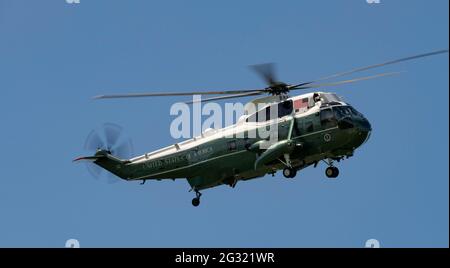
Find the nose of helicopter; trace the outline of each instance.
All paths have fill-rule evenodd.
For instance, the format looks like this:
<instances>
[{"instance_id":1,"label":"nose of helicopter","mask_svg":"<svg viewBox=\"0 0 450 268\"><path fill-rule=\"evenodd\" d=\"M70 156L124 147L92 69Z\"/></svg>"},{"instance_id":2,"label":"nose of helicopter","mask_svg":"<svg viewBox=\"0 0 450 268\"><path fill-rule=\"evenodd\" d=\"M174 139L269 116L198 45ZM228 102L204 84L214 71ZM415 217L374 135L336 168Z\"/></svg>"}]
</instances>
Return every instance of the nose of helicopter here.
<instances>
[{"instance_id":1,"label":"nose of helicopter","mask_svg":"<svg viewBox=\"0 0 450 268\"><path fill-rule=\"evenodd\" d=\"M372 129L370 122L365 118L363 118L358 122L357 126L359 138L361 142L361 145L367 142L370 137L370 136Z\"/></svg>"},{"instance_id":2,"label":"nose of helicopter","mask_svg":"<svg viewBox=\"0 0 450 268\"><path fill-rule=\"evenodd\" d=\"M365 118L363 118L360 122L359 128L361 131L370 132L371 132L372 129L371 126L370 122Z\"/></svg>"}]
</instances>

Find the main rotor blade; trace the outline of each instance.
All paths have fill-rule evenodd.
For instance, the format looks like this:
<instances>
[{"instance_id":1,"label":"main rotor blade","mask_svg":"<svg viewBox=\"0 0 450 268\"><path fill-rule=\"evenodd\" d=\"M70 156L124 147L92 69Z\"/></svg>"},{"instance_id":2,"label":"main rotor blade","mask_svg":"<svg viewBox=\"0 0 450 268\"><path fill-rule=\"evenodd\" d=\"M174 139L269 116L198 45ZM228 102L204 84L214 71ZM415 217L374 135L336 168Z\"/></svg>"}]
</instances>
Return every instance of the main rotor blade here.
<instances>
[{"instance_id":1,"label":"main rotor blade","mask_svg":"<svg viewBox=\"0 0 450 268\"><path fill-rule=\"evenodd\" d=\"M324 87L341 85L361 81L373 79L386 76L398 75L399 74L403 72L390 72L388 73L383 73L375 75L363 77L347 80L340 81L327 83L305 85L292 88L289 89L291 90L295 90L306 89Z\"/></svg>"},{"instance_id":2,"label":"main rotor blade","mask_svg":"<svg viewBox=\"0 0 450 268\"><path fill-rule=\"evenodd\" d=\"M205 91L183 92L170 92L164 93L166 92L146 93L133 93L127 94L105 95L99 95L94 97L94 99L102 99L125 98L131 98L148 97L171 96L180 96L203 95L214 95L233 94L237 94L253 92L264 92L264 89L250 89L246 90L236 90L214 91Z\"/></svg>"},{"instance_id":3,"label":"main rotor blade","mask_svg":"<svg viewBox=\"0 0 450 268\"><path fill-rule=\"evenodd\" d=\"M422 54L415 55L403 58L393 60L382 63L367 66L353 69L353 70L346 71L344 72L338 73L324 77L308 82L303 83L291 86L292 87L296 88L297 87L306 85L314 83L321 81L328 80L332 78L335 78L363 71L389 65L420 58L436 55L446 53L450 52L449 51L448 49L443 49L445 50L440 50Z\"/></svg>"},{"instance_id":4,"label":"main rotor blade","mask_svg":"<svg viewBox=\"0 0 450 268\"><path fill-rule=\"evenodd\" d=\"M277 81L274 69L275 69L273 63L263 63L265 64L260 64L252 65L248 66L251 68L262 77L266 84L270 86L275 84Z\"/></svg>"},{"instance_id":5,"label":"main rotor blade","mask_svg":"<svg viewBox=\"0 0 450 268\"><path fill-rule=\"evenodd\" d=\"M195 103L212 101L217 100L221 100L226 99L243 97L250 96L259 95L264 93L264 91L254 91L256 92L252 92L246 93L236 94L225 96L214 97L212 98L202 99L195 101L184 102L187 104L191 104Z\"/></svg>"}]
</instances>

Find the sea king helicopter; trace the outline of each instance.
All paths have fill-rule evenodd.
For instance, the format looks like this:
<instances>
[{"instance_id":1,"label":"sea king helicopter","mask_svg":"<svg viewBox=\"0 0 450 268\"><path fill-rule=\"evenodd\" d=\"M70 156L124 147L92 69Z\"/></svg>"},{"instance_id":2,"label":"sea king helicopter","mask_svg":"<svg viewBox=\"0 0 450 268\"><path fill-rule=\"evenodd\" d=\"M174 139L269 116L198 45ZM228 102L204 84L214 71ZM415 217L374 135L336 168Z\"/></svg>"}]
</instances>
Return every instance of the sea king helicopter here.
<instances>
[{"instance_id":1,"label":"sea king helicopter","mask_svg":"<svg viewBox=\"0 0 450 268\"><path fill-rule=\"evenodd\" d=\"M234 188L239 181L245 181L265 176L281 170L284 177L293 179L298 171L312 165L316 167L321 160L326 163L325 175L329 178L335 178L340 174L335 162L353 156L355 150L368 140L372 130L371 125L365 116L348 103L333 93L317 91L295 96L288 95L291 91L316 89L331 86L337 86L375 78L397 74L392 72L333 82L324 82L340 77L384 66L434 55L448 53L447 49L406 57L331 75L314 80L295 84L287 84L276 79L271 64L253 65L254 70L267 82L267 87L259 89L214 91L141 93L114 95L101 95L93 98L100 99L202 95L217 95L200 101L204 102L268 94L268 96L253 100L249 103L264 105L253 112L246 112L235 124L219 129L208 129L198 136L143 155L127 158L120 157L128 148L128 143L117 145L121 130L110 126L105 126L103 138L94 132L88 139L86 147L94 151L94 155L75 159L74 161L88 161L127 181L145 180L178 179L186 179L195 193L191 205L196 206L200 205L201 190L221 185L228 185ZM249 135L268 128L275 129L276 139L263 138L258 135Z\"/></svg>"}]
</instances>

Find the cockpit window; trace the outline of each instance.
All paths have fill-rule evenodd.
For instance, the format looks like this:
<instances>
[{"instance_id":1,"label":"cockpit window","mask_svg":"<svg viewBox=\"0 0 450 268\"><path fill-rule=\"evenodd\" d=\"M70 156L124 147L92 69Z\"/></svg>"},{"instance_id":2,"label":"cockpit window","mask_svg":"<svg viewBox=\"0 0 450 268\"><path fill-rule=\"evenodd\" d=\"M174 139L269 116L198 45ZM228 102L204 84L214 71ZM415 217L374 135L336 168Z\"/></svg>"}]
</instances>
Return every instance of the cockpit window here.
<instances>
[{"instance_id":1,"label":"cockpit window","mask_svg":"<svg viewBox=\"0 0 450 268\"><path fill-rule=\"evenodd\" d=\"M352 107L350 105L349 108L352 114L356 116L363 117L364 117L362 114Z\"/></svg>"},{"instance_id":2,"label":"cockpit window","mask_svg":"<svg viewBox=\"0 0 450 268\"><path fill-rule=\"evenodd\" d=\"M325 109L321 110L320 117L322 126L326 128L330 127L334 127L336 124L336 119L334 115L333 110L330 108Z\"/></svg>"},{"instance_id":3,"label":"cockpit window","mask_svg":"<svg viewBox=\"0 0 450 268\"><path fill-rule=\"evenodd\" d=\"M313 132L314 128L313 126L313 122L312 121L308 121L304 123L304 131L309 132L307 133Z\"/></svg>"},{"instance_id":4,"label":"cockpit window","mask_svg":"<svg viewBox=\"0 0 450 268\"><path fill-rule=\"evenodd\" d=\"M345 106L336 106L338 107L333 107L333 109L335 113L336 119L340 120L341 119L345 117L349 117L351 116L351 112L349 108Z\"/></svg>"}]
</instances>

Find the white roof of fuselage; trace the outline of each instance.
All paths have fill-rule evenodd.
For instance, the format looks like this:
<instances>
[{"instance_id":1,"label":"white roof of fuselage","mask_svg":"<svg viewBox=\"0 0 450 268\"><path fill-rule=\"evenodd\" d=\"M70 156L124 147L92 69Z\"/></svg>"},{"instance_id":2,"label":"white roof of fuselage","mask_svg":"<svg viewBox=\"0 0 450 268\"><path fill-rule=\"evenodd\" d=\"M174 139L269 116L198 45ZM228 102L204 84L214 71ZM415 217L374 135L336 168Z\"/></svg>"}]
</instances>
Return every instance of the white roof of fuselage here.
<instances>
[{"instance_id":1,"label":"white roof of fuselage","mask_svg":"<svg viewBox=\"0 0 450 268\"><path fill-rule=\"evenodd\" d=\"M137 157L130 159L130 161L135 162L147 161L148 160L160 158L160 157L187 150L191 149L215 139L225 137L228 135L232 135L235 129L239 127L239 131L253 128L260 127L260 125L249 123L251 124L240 124L240 122L245 122L245 119L251 115L246 115L243 119L236 123L227 127L219 129L208 129L199 136L180 142ZM324 93L322 92L312 92L286 98L285 100L289 99L294 100L312 97L314 93ZM318 111L314 107L298 115L304 116ZM265 98L256 99L257 102L259 102ZM269 105L274 103L272 102L267 104ZM250 103L255 101L253 99Z\"/></svg>"}]
</instances>

